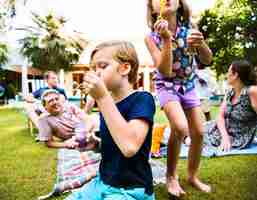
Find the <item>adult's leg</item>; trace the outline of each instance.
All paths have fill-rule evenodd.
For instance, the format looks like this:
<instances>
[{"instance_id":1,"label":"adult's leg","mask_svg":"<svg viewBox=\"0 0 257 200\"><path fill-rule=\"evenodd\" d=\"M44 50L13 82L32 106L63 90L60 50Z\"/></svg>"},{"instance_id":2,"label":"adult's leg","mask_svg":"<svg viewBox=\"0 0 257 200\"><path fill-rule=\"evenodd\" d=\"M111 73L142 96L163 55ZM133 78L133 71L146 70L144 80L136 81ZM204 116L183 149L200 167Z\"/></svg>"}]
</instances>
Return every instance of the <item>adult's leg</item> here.
<instances>
[{"instance_id":1,"label":"adult's leg","mask_svg":"<svg viewBox=\"0 0 257 200\"><path fill-rule=\"evenodd\" d=\"M188 161L188 176L189 174L188 180L192 185L202 191L206 192L210 192L211 190L210 186L207 185L200 181L197 176L197 172L199 167L201 154L202 150L203 140L204 131L203 126L203 122L201 116L201 108L199 107L195 107L190 109L186 110L186 114L188 119L189 124L188 122L190 132L191 142L189 150Z\"/></svg>"},{"instance_id":2,"label":"adult's leg","mask_svg":"<svg viewBox=\"0 0 257 200\"><path fill-rule=\"evenodd\" d=\"M39 116L36 112L36 108L35 104L31 103L25 103L25 106L24 107L29 119L31 120L38 130L39 127L38 124Z\"/></svg>"},{"instance_id":3,"label":"adult's leg","mask_svg":"<svg viewBox=\"0 0 257 200\"><path fill-rule=\"evenodd\" d=\"M171 129L171 133L168 144L167 166L167 188L169 193L176 196L179 196L185 193L184 191L179 184L179 183L176 172L177 164L179 156L181 144L185 135L188 135L188 126L186 117L180 103L177 101L170 101L166 104L165 104L163 108L166 115L169 121Z\"/></svg>"}]
</instances>

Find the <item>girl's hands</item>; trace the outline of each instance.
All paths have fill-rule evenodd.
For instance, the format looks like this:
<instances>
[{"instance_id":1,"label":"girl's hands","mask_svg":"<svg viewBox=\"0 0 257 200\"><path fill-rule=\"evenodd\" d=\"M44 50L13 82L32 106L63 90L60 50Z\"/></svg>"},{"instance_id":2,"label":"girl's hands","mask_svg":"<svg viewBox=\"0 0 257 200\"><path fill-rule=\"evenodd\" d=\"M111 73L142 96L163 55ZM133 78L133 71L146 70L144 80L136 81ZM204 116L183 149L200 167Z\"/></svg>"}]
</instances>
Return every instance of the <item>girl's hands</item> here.
<instances>
[{"instance_id":1,"label":"girl's hands","mask_svg":"<svg viewBox=\"0 0 257 200\"><path fill-rule=\"evenodd\" d=\"M91 121L93 121L92 117L90 120L88 120L86 124L87 124L86 129L87 134L86 135L86 141L89 142L93 141L100 142L101 140L100 138L95 135L95 131L97 130L96 123Z\"/></svg>"},{"instance_id":2,"label":"girl's hands","mask_svg":"<svg viewBox=\"0 0 257 200\"><path fill-rule=\"evenodd\" d=\"M96 142L101 142L101 139L100 138L96 136L95 132L88 132L87 134L86 141L89 142L93 142L91 141Z\"/></svg>"},{"instance_id":3,"label":"girl's hands","mask_svg":"<svg viewBox=\"0 0 257 200\"><path fill-rule=\"evenodd\" d=\"M103 81L102 80L95 72L91 71L89 72L87 72L84 77L85 90L96 100L98 100L104 97L108 94L108 91Z\"/></svg>"},{"instance_id":4,"label":"girl's hands","mask_svg":"<svg viewBox=\"0 0 257 200\"><path fill-rule=\"evenodd\" d=\"M201 47L204 43L204 38L202 34L199 30L195 29L191 29L190 32L187 37L187 44L189 48L197 48Z\"/></svg>"},{"instance_id":5,"label":"girl's hands","mask_svg":"<svg viewBox=\"0 0 257 200\"><path fill-rule=\"evenodd\" d=\"M73 149L77 148L79 145L79 144L76 140L75 136L73 136L73 137L64 141L64 144L66 148Z\"/></svg>"},{"instance_id":6,"label":"girl's hands","mask_svg":"<svg viewBox=\"0 0 257 200\"><path fill-rule=\"evenodd\" d=\"M170 40L172 36L172 35L169 29L168 28L168 24L167 20L161 19L159 21L158 19L154 25L154 30L158 32L163 40L164 39Z\"/></svg>"}]
</instances>

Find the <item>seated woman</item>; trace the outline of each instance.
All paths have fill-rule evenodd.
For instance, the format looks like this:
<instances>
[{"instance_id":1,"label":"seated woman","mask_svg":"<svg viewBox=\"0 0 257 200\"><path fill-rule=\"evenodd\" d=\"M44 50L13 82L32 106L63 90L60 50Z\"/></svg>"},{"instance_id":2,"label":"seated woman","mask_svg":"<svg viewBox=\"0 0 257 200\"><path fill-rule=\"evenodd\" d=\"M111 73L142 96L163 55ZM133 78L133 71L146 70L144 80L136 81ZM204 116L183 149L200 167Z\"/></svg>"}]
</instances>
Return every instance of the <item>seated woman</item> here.
<instances>
[{"instance_id":1,"label":"seated woman","mask_svg":"<svg viewBox=\"0 0 257 200\"><path fill-rule=\"evenodd\" d=\"M212 146L217 147L224 151L229 151L231 148L236 149L241 149L247 147L253 140L256 134L257 128L257 92L256 79L253 67L248 61L242 60L234 61L229 68L228 72L227 77L228 84L232 87L226 94L222 104L221 103L220 112L217 120L207 123L206 129L205 140L207 144Z\"/></svg>"}]
</instances>

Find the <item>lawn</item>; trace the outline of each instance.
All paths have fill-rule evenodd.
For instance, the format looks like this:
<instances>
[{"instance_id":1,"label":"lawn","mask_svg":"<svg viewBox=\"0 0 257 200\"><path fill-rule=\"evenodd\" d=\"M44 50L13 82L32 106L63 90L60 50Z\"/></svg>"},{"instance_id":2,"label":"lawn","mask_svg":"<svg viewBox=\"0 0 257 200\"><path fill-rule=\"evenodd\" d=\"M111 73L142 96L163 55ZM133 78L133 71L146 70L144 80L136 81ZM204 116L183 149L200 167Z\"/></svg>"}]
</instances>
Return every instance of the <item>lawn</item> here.
<instances>
[{"instance_id":1,"label":"lawn","mask_svg":"<svg viewBox=\"0 0 257 200\"><path fill-rule=\"evenodd\" d=\"M0 169L0 200L34 200L39 196L48 193L52 188L56 178L56 150L47 148L43 145L35 142L28 132L26 125L26 119L24 114L20 111L12 109L0 109L0 125L1 129L0 136L0 158L1 162ZM257 156L232 156L230 157L216 158L206 159L202 159L200 173L203 180L211 184L214 191L210 194L204 194L195 190L186 183L186 160L181 160L178 167L179 172L182 185L187 192L187 196L182 199L188 200L197 200L201 199L208 200L223 200L227 199L236 200L257 200ZM168 199L165 187L163 185L155 187L156 197L157 200L164 200ZM161 122L165 121L163 113L158 111L156 117L156 121ZM217 112L217 107L213 111L213 117ZM65 196L51 199L63 199Z\"/></svg>"}]
</instances>

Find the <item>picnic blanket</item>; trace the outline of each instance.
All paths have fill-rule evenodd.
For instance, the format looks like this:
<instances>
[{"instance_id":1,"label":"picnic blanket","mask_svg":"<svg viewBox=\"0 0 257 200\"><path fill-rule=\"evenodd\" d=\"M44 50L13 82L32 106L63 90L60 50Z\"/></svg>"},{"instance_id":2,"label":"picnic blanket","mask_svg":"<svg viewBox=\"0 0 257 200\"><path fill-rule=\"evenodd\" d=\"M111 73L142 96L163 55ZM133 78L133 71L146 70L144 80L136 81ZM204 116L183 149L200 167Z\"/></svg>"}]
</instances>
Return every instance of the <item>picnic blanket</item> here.
<instances>
[{"instance_id":1,"label":"picnic blanket","mask_svg":"<svg viewBox=\"0 0 257 200\"><path fill-rule=\"evenodd\" d=\"M226 152L222 151L218 148L212 147L207 145L203 148L202 152L202 156L205 157L216 157L220 156L237 155L242 155L257 154L257 136L256 136L252 143L246 148L244 149L233 149L230 151ZM187 158L188 154L189 146L188 146L184 144L181 145L180 158ZM163 147L161 147L160 155L164 157L167 156L167 146Z\"/></svg>"},{"instance_id":2,"label":"picnic blanket","mask_svg":"<svg viewBox=\"0 0 257 200\"><path fill-rule=\"evenodd\" d=\"M202 155L204 157L209 157L207 158L234 155L246 155L257 154L257 136L256 136L252 144L247 148L239 150L235 149L230 150L232 151L224 152L222 151L217 148L211 148L210 146L206 146L203 148ZM150 161L152 168L154 179L154 184L161 184L159 183L165 184L166 178L165 173L166 175L166 165L158 160L154 159L151 159ZM188 154L189 146L182 144L181 150L180 153L180 158L185 159L183 158L187 158ZM167 146L163 147L165 148L162 147L160 152L163 157L167 156Z\"/></svg>"},{"instance_id":3,"label":"picnic blanket","mask_svg":"<svg viewBox=\"0 0 257 200\"><path fill-rule=\"evenodd\" d=\"M38 200L43 200L48 198L80 187L90 181L94 177L96 176L99 166L101 158L100 154L93 151L89 151L81 152L77 150L63 149L59 149L58 154L57 179L52 192L46 195L39 197ZM215 148L210 148L206 147L203 149L202 156L207 157L211 157L233 155L242 155L257 154L257 136L253 142L248 148L239 150L232 150L228 152L223 152ZM162 183L165 183L166 164L160 160L156 159L150 159L150 163L152 168L154 185ZM181 150L180 154L180 158L187 158L188 152L189 147L183 144ZM166 157L167 153L167 147L161 149L161 154Z\"/></svg>"},{"instance_id":4,"label":"picnic blanket","mask_svg":"<svg viewBox=\"0 0 257 200\"><path fill-rule=\"evenodd\" d=\"M58 195L64 192L70 191L80 187L91 180L94 176L95 178L100 163L101 157L100 153L97 153L93 151L87 151L81 152L77 150L65 149L59 149L58 153L57 172L57 179L53 189L49 194L39 197L38 200L46 199L52 196Z\"/></svg>"},{"instance_id":5,"label":"picnic blanket","mask_svg":"<svg viewBox=\"0 0 257 200\"><path fill-rule=\"evenodd\" d=\"M58 153L57 172L57 179L53 189L49 194L39 197L38 200L43 200L49 198L53 196L59 195L64 192L67 192L80 187L90 181L94 177L96 176L99 166L101 158L100 154L93 151L89 151L81 152L77 150L65 149L59 149ZM152 168L154 180L154 184L164 183L165 180L166 166L164 163L158 160L151 159L150 162Z\"/></svg>"}]
</instances>

